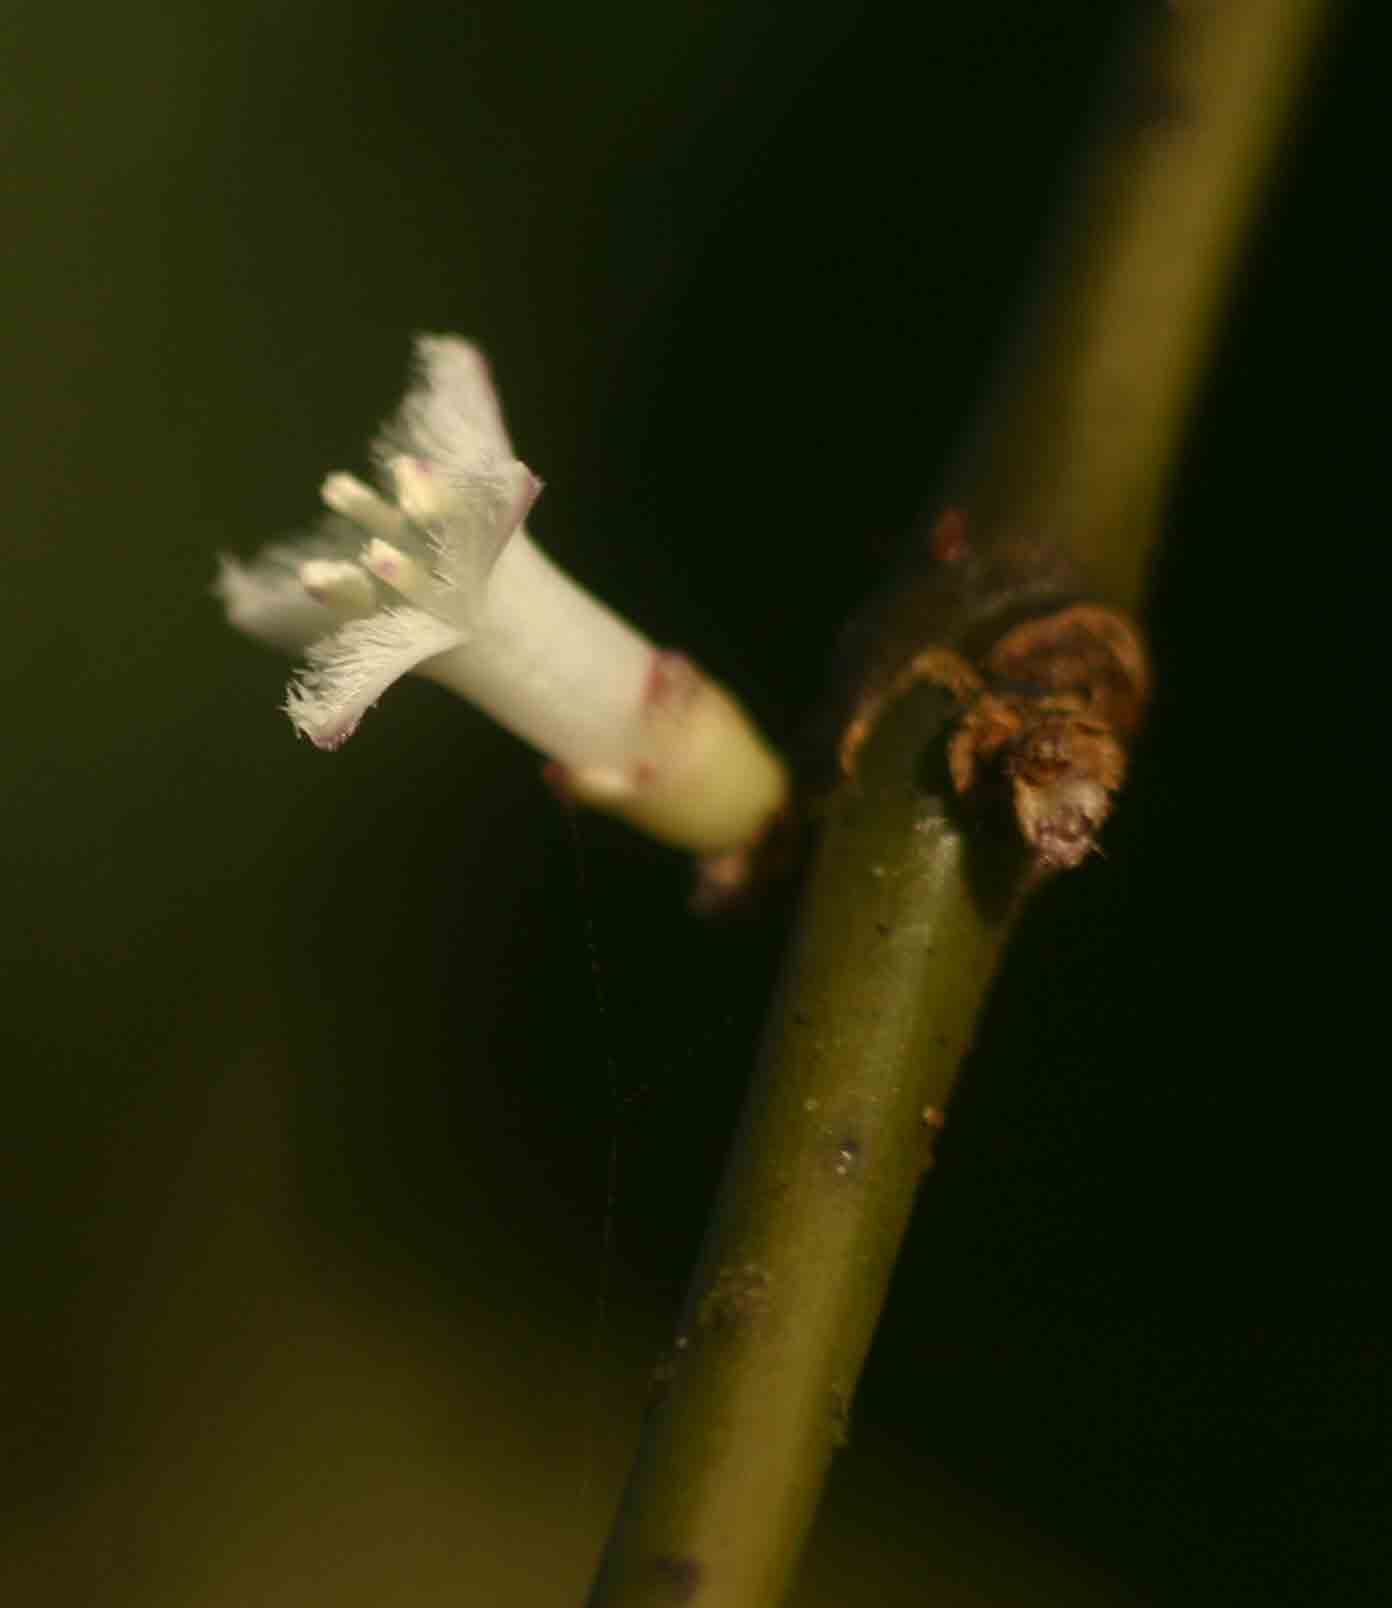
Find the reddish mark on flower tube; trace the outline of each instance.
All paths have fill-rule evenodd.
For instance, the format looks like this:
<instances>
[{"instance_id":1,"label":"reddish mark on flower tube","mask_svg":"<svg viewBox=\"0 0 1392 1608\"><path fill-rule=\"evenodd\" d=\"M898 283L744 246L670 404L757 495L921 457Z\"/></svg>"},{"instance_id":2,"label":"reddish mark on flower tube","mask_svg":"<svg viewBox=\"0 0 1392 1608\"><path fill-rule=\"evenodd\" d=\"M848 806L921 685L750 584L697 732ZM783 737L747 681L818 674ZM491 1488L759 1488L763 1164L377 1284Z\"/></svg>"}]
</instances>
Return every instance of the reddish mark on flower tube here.
<instances>
[{"instance_id":1,"label":"reddish mark on flower tube","mask_svg":"<svg viewBox=\"0 0 1392 1608\"><path fill-rule=\"evenodd\" d=\"M641 696L643 709L650 711L665 709L691 701L700 683L700 674L690 660L680 653L668 650L658 650L653 653L644 683Z\"/></svg>"},{"instance_id":2,"label":"reddish mark on flower tube","mask_svg":"<svg viewBox=\"0 0 1392 1608\"><path fill-rule=\"evenodd\" d=\"M662 1554L653 1561L654 1579L671 1602L682 1604L694 1602L706 1578L706 1572L702 1564L694 1557L675 1554Z\"/></svg>"}]
</instances>

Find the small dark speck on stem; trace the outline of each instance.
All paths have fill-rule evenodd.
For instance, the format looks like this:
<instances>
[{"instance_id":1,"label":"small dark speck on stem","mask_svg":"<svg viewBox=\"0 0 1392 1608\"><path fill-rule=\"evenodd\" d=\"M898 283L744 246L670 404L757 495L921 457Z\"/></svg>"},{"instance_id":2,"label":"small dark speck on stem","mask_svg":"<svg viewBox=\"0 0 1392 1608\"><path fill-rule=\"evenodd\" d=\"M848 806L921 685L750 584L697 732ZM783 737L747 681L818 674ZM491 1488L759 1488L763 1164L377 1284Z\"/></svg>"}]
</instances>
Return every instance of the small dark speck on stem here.
<instances>
[{"instance_id":1,"label":"small dark speck on stem","mask_svg":"<svg viewBox=\"0 0 1392 1608\"><path fill-rule=\"evenodd\" d=\"M924 1146L924 1152L922 1162L922 1171L926 1172L932 1169L936 1160L935 1149L937 1140L945 1125L946 1119L944 1112L938 1108L930 1105L924 1107L920 1115L920 1124Z\"/></svg>"},{"instance_id":2,"label":"small dark speck on stem","mask_svg":"<svg viewBox=\"0 0 1392 1608\"><path fill-rule=\"evenodd\" d=\"M676 1604L688 1604L695 1601L705 1579L704 1565L692 1557L665 1553L654 1560L654 1572L657 1582L667 1589L669 1600Z\"/></svg>"},{"instance_id":3,"label":"small dark speck on stem","mask_svg":"<svg viewBox=\"0 0 1392 1608\"><path fill-rule=\"evenodd\" d=\"M771 1280L769 1271L751 1260L741 1265L723 1267L717 1272L698 1307L698 1323L704 1332L735 1332L748 1328L762 1316L768 1305Z\"/></svg>"},{"instance_id":4,"label":"small dark speck on stem","mask_svg":"<svg viewBox=\"0 0 1392 1608\"><path fill-rule=\"evenodd\" d=\"M847 1391L835 1386L832 1391L832 1443L834 1448L838 1450L845 1447L850 1441L850 1400Z\"/></svg>"}]
</instances>

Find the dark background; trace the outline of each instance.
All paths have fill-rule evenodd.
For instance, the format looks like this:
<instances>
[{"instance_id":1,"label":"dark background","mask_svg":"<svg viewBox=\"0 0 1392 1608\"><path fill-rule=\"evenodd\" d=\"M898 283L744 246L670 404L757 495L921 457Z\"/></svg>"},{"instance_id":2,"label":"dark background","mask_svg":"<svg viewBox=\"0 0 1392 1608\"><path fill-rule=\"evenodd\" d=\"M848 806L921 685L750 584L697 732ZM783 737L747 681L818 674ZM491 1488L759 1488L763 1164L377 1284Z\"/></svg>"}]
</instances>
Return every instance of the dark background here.
<instances>
[{"instance_id":1,"label":"dark background","mask_svg":"<svg viewBox=\"0 0 1392 1608\"><path fill-rule=\"evenodd\" d=\"M942 474L1022 296L1128 6L737 4L160 3L74 11L20 1L0 26L8 424L1 634L8 764L0 796L6 1265L6 1572L27 1600L71 1604L576 1603L582 1595L737 1110L787 914L712 930L685 914L686 866L604 822L560 814L519 746L421 682L398 686L336 757L297 744L276 708L287 668L225 630L207 593L214 561L307 519L323 472L351 466L399 391L411 331L456 328L489 348L521 454L548 482L532 528L549 549L662 640L691 650L786 738L820 685L828 644ZM1374 561L1384 519L1364 261L1382 172L1371 105L1349 90L1353 36L1332 54L1241 284L1177 490L1150 618L1162 676L1158 707L1106 854L1041 898L1003 976L907 1248L799 1602L1373 1604L1380 1596L1389 1422L1385 1259L1380 744Z\"/></svg>"}]
</instances>

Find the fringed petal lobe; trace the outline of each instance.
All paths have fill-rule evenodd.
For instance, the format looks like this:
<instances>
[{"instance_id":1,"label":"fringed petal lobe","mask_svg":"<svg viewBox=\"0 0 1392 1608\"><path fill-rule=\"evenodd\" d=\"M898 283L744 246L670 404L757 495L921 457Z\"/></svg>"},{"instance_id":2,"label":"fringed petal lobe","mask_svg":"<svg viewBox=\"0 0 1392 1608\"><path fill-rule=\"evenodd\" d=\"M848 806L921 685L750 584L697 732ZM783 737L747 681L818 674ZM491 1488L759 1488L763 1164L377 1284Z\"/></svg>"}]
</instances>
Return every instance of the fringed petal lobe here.
<instances>
[{"instance_id":1,"label":"fringed petal lobe","mask_svg":"<svg viewBox=\"0 0 1392 1608\"><path fill-rule=\"evenodd\" d=\"M542 482L519 460L499 462L487 475L478 474L466 485L452 485L443 506L441 523L427 532L435 558L435 571L445 591L440 603L462 626L482 605L484 586L507 542L521 526L542 489Z\"/></svg>"},{"instance_id":2,"label":"fringed petal lobe","mask_svg":"<svg viewBox=\"0 0 1392 1608\"><path fill-rule=\"evenodd\" d=\"M377 447L384 458L403 453L427 458L450 471L470 472L472 460L482 448L505 459L515 457L486 359L474 344L451 335L423 335L416 337L414 380L394 418L384 427Z\"/></svg>"},{"instance_id":3,"label":"fringed petal lobe","mask_svg":"<svg viewBox=\"0 0 1392 1608\"><path fill-rule=\"evenodd\" d=\"M322 749L335 749L349 738L364 714L392 683L425 661L457 647L464 638L458 629L413 606L382 609L368 617L351 621L309 648L305 668L288 689L286 710L298 731Z\"/></svg>"}]
</instances>

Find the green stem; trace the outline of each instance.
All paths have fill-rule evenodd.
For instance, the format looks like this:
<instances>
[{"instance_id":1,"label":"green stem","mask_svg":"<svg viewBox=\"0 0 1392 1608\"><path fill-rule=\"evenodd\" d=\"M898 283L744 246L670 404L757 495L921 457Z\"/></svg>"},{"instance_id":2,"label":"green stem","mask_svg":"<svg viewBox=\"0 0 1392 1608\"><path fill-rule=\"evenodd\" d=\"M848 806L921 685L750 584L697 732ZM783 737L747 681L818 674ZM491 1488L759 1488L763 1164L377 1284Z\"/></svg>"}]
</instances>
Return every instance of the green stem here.
<instances>
[{"instance_id":1,"label":"green stem","mask_svg":"<svg viewBox=\"0 0 1392 1608\"><path fill-rule=\"evenodd\" d=\"M652 1419L637 1470L627 1543L614 1551L595 1603L777 1603L844 1423L920 1175L930 1159L941 1111L1000 948L997 919L985 919L964 872L965 842L935 798L924 795L916 761L926 730L946 720L948 700L927 687L895 705L863 756L860 785L839 797L822 838L796 945L770 1025L769 1054L754 1089L677 1347L671 1393Z\"/></svg>"},{"instance_id":2,"label":"green stem","mask_svg":"<svg viewBox=\"0 0 1392 1608\"><path fill-rule=\"evenodd\" d=\"M951 804L940 749L953 709L935 683L919 683L879 717L852 780L831 797L799 927L736 1148L678 1334L664 1397L654 1408L590 1608L770 1608L784 1599L843 1425L938 1123L1028 882L1023 855ZM1037 318L968 457L953 500L966 509L974 560L969 566L912 564L872 619L870 686L923 647L965 643L1028 596L1040 603L1077 592L1071 559L1085 561L1097 597L1129 607L1138 601L1166 487L1238 248L1331 5L1328 0L1175 0L1140 42Z\"/></svg>"},{"instance_id":3,"label":"green stem","mask_svg":"<svg viewBox=\"0 0 1392 1608\"><path fill-rule=\"evenodd\" d=\"M1087 563L1102 597L1131 606L1139 600L1154 529L1238 260L1322 35L1337 7L1335 0L1168 0L1164 23L1145 26L1119 83L1082 181L1076 213L1064 219L1025 352L1011 354L966 466L962 490L986 526L1027 520Z\"/></svg>"}]
</instances>

